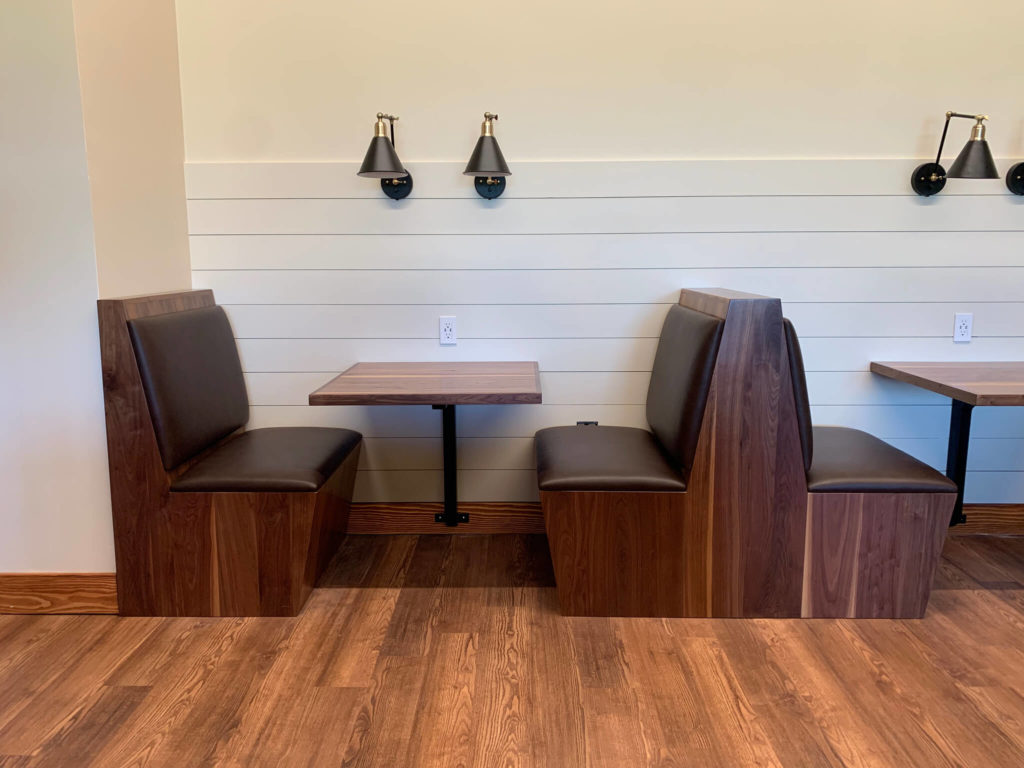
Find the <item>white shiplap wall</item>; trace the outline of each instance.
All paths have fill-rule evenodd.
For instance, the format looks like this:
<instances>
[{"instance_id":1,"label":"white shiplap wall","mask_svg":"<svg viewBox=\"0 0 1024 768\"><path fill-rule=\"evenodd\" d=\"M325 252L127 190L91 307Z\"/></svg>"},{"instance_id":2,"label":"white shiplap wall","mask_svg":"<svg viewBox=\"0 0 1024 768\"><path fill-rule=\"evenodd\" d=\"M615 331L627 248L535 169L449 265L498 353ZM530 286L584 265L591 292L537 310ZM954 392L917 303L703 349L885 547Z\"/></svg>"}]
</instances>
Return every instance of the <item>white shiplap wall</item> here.
<instances>
[{"instance_id":1,"label":"white shiplap wall","mask_svg":"<svg viewBox=\"0 0 1024 768\"><path fill-rule=\"evenodd\" d=\"M540 360L544 398L542 406L482 406L460 408L460 498L469 501L524 501L536 499L531 437L538 428L594 418L602 423L642 426L646 386L662 317L682 286L722 286L781 297L803 340L815 421L864 428L940 468L944 465L948 400L868 373L870 360L1024 360L1024 200L1009 195L999 181L951 181L940 196L923 200L908 191L911 160L725 160L717 161L515 163L506 194L496 202L478 199L458 163L411 164L416 189L406 201L388 201L374 181L357 178L352 163L264 163L188 164L186 170L194 287L211 288L232 317L253 403L251 425L341 425L361 430L367 438L356 494L359 501L435 501L441 498L439 415L428 407L308 407L306 395L336 373L361 360ZM1024 409L979 409L975 414L967 497L970 502L1024 502ZM973 311L975 338L968 346L951 342L954 311ZM437 316L458 316L459 346L437 344Z\"/></svg>"}]
</instances>

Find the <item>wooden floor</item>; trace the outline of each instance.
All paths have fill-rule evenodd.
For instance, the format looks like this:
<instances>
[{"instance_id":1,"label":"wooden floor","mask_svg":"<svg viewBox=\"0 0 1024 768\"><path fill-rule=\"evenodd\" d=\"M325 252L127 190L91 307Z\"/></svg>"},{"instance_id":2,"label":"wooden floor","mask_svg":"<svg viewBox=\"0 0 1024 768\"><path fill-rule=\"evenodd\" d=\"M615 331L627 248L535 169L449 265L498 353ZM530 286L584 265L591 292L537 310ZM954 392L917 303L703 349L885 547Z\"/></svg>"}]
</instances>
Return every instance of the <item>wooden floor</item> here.
<instances>
[{"instance_id":1,"label":"wooden floor","mask_svg":"<svg viewBox=\"0 0 1024 768\"><path fill-rule=\"evenodd\" d=\"M323 584L298 619L121 619L114 617L0 616L0 766L387 766L537 766L542 768L677 766L1024 766L1024 538L966 537L950 539L928 615L924 621L854 621L564 619L558 615L545 541L540 536L365 536L349 537Z\"/></svg>"}]
</instances>

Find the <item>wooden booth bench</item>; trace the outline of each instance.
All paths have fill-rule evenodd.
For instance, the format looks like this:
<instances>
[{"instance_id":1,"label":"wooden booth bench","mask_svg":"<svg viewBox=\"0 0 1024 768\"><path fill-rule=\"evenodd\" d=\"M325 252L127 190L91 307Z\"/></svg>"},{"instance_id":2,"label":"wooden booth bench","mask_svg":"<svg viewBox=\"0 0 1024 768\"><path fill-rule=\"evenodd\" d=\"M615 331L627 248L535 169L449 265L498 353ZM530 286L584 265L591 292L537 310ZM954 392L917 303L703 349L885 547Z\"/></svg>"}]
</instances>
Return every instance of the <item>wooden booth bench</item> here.
<instances>
[{"instance_id":1,"label":"wooden booth bench","mask_svg":"<svg viewBox=\"0 0 1024 768\"><path fill-rule=\"evenodd\" d=\"M227 316L207 290L98 301L119 610L124 615L189 616L292 616L299 612L345 531L362 437L351 429L275 428L244 430L250 411L242 369Z\"/></svg>"},{"instance_id":2,"label":"wooden booth bench","mask_svg":"<svg viewBox=\"0 0 1024 768\"><path fill-rule=\"evenodd\" d=\"M649 429L591 426L549 428L536 433L538 484L562 612L568 615L694 617L918 617L924 612L944 532L956 493L943 475L879 440L856 430L812 428L796 334L784 323L780 300L721 289L686 290L666 317L653 366L646 407Z\"/></svg>"}]
</instances>

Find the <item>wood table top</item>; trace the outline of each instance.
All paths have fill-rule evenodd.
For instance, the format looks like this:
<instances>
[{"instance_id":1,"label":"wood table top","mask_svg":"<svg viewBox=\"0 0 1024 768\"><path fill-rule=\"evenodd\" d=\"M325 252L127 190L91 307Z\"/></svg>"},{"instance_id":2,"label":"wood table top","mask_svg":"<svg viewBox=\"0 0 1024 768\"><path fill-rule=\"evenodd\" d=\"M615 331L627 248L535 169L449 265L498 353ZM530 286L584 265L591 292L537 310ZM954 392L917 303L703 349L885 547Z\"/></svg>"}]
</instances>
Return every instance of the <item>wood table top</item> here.
<instances>
[{"instance_id":1,"label":"wood table top","mask_svg":"<svg viewBox=\"0 0 1024 768\"><path fill-rule=\"evenodd\" d=\"M539 404L542 400L537 362L369 362L357 363L309 395L309 405L500 404Z\"/></svg>"},{"instance_id":2,"label":"wood table top","mask_svg":"<svg viewBox=\"0 0 1024 768\"><path fill-rule=\"evenodd\" d=\"M1024 406L1024 362L872 362L870 368L872 372L935 392L972 405L985 406Z\"/></svg>"}]
</instances>

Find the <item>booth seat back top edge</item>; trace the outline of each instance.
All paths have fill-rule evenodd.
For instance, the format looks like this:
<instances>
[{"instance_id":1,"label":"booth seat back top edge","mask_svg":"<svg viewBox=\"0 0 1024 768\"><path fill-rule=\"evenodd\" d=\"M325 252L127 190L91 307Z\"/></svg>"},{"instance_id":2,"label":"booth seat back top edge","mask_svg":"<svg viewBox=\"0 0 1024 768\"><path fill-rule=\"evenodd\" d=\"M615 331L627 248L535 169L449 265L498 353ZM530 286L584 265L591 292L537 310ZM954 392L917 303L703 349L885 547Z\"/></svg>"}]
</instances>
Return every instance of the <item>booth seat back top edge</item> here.
<instances>
[{"instance_id":1,"label":"booth seat back top edge","mask_svg":"<svg viewBox=\"0 0 1024 768\"><path fill-rule=\"evenodd\" d=\"M200 308L154 314L127 320L128 328L164 468L170 471L246 424L249 416L249 404L241 365L231 327L223 308L213 305Z\"/></svg>"},{"instance_id":2,"label":"booth seat back top edge","mask_svg":"<svg viewBox=\"0 0 1024 768\"><path fill-rule=\"evenodd\" d=\"M652 432L666 453L688 479L692 466L713 376L724 324L722 319L688 307L676 305L669 308L659 339L646 400L646 418Z\"/></svg>"}]
</instances>

